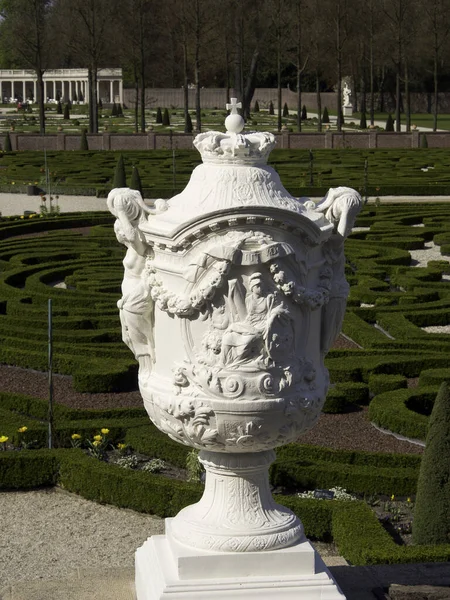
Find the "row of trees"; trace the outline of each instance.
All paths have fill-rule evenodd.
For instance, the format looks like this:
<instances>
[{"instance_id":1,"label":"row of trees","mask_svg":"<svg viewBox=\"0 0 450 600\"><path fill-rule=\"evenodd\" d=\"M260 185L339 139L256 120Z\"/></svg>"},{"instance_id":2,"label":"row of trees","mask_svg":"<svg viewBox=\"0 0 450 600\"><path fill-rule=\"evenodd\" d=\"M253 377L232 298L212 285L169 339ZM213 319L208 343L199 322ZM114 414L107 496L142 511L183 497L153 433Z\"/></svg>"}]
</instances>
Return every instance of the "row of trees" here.
<instances>
[{"instance_id":1,"label":"row of trees","mask_svg":"<svg viewBox=\"0 0 450 600\"><path fill-rule=\"evenodd\" d=\"M411 124L409 99L411 90L427 91L433 95L434 127L438 126L438 91L450 88L450 67L445 61L450 49L450 0L258 0L132 0L0 0L0 64L2 68L29 68L37 71L41 133L45 131L42 76L47 68L80 67L89 68L90 106L90 132L98 131L97 100L97 70L102 67L122 66L128 84L136 88L135 115L136 127L145 132L146 87L183 87L185 91L185 114L188 121L188 87L194 84L196 91L196 129L201 130L200 88L206 86L234 88L243 103L245 116L249 115L251 102L256 85L278 87L278 124L280 129L282 116L281 89L287 85L297 91L299 114L298 127L301 131L301 90L317 91L317 113L321 114L320 91L335 89L338 97L338 130L341 126L341 88L343 76L350 75L359 93L358 109L368 113L373 124L375 109L383 110L383 95L390 94L395 100L396 128L400 132L400 114L404 111L408 130Z\"/></svg>"}]
</instances>

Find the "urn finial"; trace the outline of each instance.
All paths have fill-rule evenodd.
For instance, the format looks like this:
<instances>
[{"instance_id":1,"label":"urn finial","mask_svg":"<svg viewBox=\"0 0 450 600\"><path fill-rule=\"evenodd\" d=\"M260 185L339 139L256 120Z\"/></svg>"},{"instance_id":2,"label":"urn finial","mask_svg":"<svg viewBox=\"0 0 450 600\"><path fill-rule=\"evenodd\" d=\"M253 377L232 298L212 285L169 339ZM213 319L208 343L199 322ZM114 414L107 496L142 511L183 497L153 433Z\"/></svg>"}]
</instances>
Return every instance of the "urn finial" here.
<instances>
[{"instance_id":1,"label":"urn finial","mask_svg":"<svg viewBox=\"0 0 450 600\"><path fill-rule=\"evenodd\" d=\"M237 103L237 98L231 98L231 103L226 103L226 109L231 111L230 116L229 114L225 120L225 126L227 130L227 133L233 133L237 134L241 132L244 128L245 122L241 115L238 112L237 108L242 108L242 102Z\"/></svg>"}]
</instances>

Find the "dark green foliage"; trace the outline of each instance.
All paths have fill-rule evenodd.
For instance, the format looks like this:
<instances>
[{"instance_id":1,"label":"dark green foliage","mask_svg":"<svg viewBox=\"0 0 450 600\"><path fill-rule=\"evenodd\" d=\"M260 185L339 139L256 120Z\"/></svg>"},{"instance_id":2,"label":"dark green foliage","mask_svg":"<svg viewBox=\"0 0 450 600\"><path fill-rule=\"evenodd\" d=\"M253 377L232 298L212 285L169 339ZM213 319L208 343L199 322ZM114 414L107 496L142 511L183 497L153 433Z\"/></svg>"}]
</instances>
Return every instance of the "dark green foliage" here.
<instances>
[{"instance_id":1,"label":"dark green foliage","mask_svg":"<svg viewBox=\"0 0 450 600\"><path fill-rule=\"evenodd\" d=\"M369 375L369 388L371 396L375 396L382 393L391 391L407 387L407 379L402 375Z\"/></svg>"},{"instance_id":2,"label":"dark green foliage","mask_svg":"<svg viewBox=\"0 0 450 600\"><path fill-rule=\"evenodd\" d=\"M114 101L111 111L111 117L117 116L118 114L117 106L115 102Z\"/></svg>"},{"instance_id":3,"label":"dark green foliage","mask_svg":"<svg viewBox=\"0 0 450 600\"><path fill-rule=\"evenodd\" d=\"M157 109L155 121L158 124L162 124L162 112L160 107L157 108Z\"/></svg>"},{"instance_id":4,"label":"dark green foliage","mask_svg":"<svg viewBox=\"0 0 450 600\"><path fill-rule=\"evenodd\" d=\"M63 116L64 120L69 120L70 118L70 110L69 103L66 103L64 107L64 112Z\"/></svg>"},{"instance_id":5,"label":"dark green foliage","mask_svg":"<svg viewBox=\"0 0 450 600\"><path fill-rule=\"evenodd\" d=\"M274 115L274 106L272 101L271 100L269 104L269 108L268 112L270 115Z\"/></svg>"},{"instance_id":6,"label":"dark green foliage","mask_svg":"<svg viewBox=\"0 0 450 600\"><path fill-rule=\"evenodd\" d=\"M333 513L332 502L320 501L313 499L300 498L294 495L290 496L274 496L276 502L292 510L295 514L299 516L304 526L306 535L309 539L327 541L332 539L331 536Z\"/></svg>"},{"instance_id":7,"label":"dark green foliage","mask_svg":"<svg viewBox=\"0 0 450 600\"><path fill-rule=\"evenodd\" d=\"M417 544L450 544L450 386L447 382L443 382L438 392L430 418L425 450L423 455L419 474L413 524L413 541Z\"/></svg>"},{"instance_id":8,"label":"dark green foliage","mask_svg":"<svg viewBox=\"0 0 450 600\"><path fill-rule=\"evenodd\" d=\"M58 462L55 452L45 450L33 451L22 451L18 452L0 452L0 490L11 489L24 489L47 485L55 485L57 480Z\"/></svg>"},{"instance_id":9,"label":"dark green foliage","mask_svg":"<svg viewBox=\"0 0 450 600\"><path fill-rule=\"evenodd\" d=\"M426 134L422 133L421 135L420 133L420 148L428 148L428 142Z\"/></svg>"},{"instance_id":10,"label":"dark green foliage","mask_svg":"<svg viewBox=\"0 0 450 600\"><path fill-rule=\"evenodd\" d=\"M307 110L305 105L302 106L301 115L301 120L307 120Z\"/></svg>"},{"instance_id":11,"label":"dark green foliage","mask_svg":"<svg viewBox=\"0 0 450 600\"><path fill-rule=\"evenodd\" d=\"M82 92L80 90L78 98L79 102L84 102L84 97Z\"/></svg>"},{"instance_id":12,"label":"dark green foliage","mask_svg":"<svg viewBox=\"0 0 450 600\"><path fill-rule=\"evenodd\" d=\"M4 149L4 152L12 152L12 148L10 136L8 131L5 136L3 151Z\"/></svg>"},{"instance_id":13,"label":"dark green foliage","mask_svg":"<svg viewBox=\"0 0 450 600\"><path fill-rule=\"evenodd\" d=\"M260 109L259 105L258 100L256 100L254 106L254 112L259 112L260 110Z\"/></svg>"},{"instance_id":14,"label":"dark green foliage","mask_svg":"<svg viewBox=\"0 0 450 600\"><path fill-rule=\"evenodd\" d=\"M122 188L127 187L125 168L123 156L121 153L118 158L114 174L113 184L113 188Z\"/></svg>"},{"instance_id":15,"label":"dark green foliage","mask_svg":"<svg viewBox=\"0 0 450 600\"><path fill-rule=\"evenodd\" d=\"M100 110L101 109L103 108L103 104L101 98L99 98L98 102L98 106Z\"/></svg>"},{"instance_id":16,"label":"dark green foliage","mask_svg":"<svg viewBox=\"0 0 450 600\"><path fill-rule=\"evenodd\" d=\"M385 130L387 132L393 132L394 130L394 123L391 114L389 114L386 121Z\"/></svg>"},{"instance_id":17,"label":"dark green foliage","mask_svg":"<svg viewBox=\"0 0 450 600\"><path fill-rule=\"evenodd\" d=\"M119 117L123 117L123 111L121 103L118 103L117 108L117 116Z\"/></svg>"},{"instance_id":18,"label":"dark green foliage","mask_svg":"<svg viewBox=\"0 0 450 600\"><path fill-rule=\"evenodd\" d=\"M372 400L369 406L369 419L382 428L399 433L407 437L424 440L426 436L428 421L428 417L424 414L420 414L409 409L407 405L414 406L423 405L435 395L435 388L418 388L417 390L411 389L397 389L393 391L379 394Z\"/></svg>"},{"instance_id":19,"label":"dark green foliage","mask_svg":"<svg viewBox=\"0 0 450 600\"><path fill-rule=\"evenodd\" d=\"M184 132L187 133L192 133L193 129L193 127L191 117L189 113L187 113Z\"/></svg>"},{"instance_id":20,"label":"dark green foliage","mask_svg":"<svg viewBox=\"0 0 450 600\"><path fill-rule=\"evenodd\" d=\"M141 196L143 196L142 182L141 181L138 169L135 165L132 169L132 174L130 188L134 190L136 190L140 192Z\"/></svg>"},{"instance_id":21,"label":"dark green foliage","mask_svg":"<svg viewBox=\"0 0 450 600\"><path fill-rule=\"evenodd\" d=\"M80 146L80 150L83 151L87 151L89 150L87 136L86 129L83 129L81 133Z\"/></svg>"},{"instance_id":22,"label":"dark green foliage","mask_svg":"<svg viewBox=\"0 0 450 600\"><path fill-rule=\"evenodd\" d=\"M328 110L326 106L325 106L323 110L322 119L322 123L326 124L330 123L330 120Z\"/></svg>"},{"instance_id":23,"label":"dark green foliage","mask_svg":"<svg viewBox=\"0 0 450 600\"><path fill-rule=\"evenodd\" d=\"M63 112L62 105L60 100L58 100L57 107L57 114L63 114Z\"/></svg>"},{"instance_id":24,"label":"dark green foliage","mask_svg":"<svg viewBox=\"0 0 450 600\"><path fill-rule=\"evenodd\" d=\"M361 113L360 124L360 128L363 129L367 129L367 124L366 113L364 112Z\"/></svg>"},{"instance_id":25,"label":"dark green foliage","mask_svg":"<svg viewBox=\"0 0 450 600\"><path fill-rule=\"evenodd\" d=\"M170 119L169 112L167 108L165 108L164 111L162 120L162 124L165 126L170 126Z\"/></svg>"},{"instance_id":26,"label":"dark green foliage","mask_svg":"<svg viewBox=\"0 0 450 600\"><path fill-rule=\"evenodd\" d=\"M282 114L282 116L286 118L289 117L289 111L287 103L284 103Z\"/></svg>"}]
</instances>

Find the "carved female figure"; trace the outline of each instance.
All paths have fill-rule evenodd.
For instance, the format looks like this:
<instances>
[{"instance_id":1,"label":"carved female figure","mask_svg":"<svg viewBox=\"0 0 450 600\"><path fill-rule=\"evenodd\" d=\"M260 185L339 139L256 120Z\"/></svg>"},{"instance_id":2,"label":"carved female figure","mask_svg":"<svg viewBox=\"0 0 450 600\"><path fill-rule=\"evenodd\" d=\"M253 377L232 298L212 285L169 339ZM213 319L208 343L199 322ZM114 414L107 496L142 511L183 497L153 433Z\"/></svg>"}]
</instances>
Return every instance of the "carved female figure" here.
<instances>
[{"instance_id":1,"label":"carved female figure","mask_svg":"<svg viewBox=\"0 0 450 600\"><path fill-rule=\"evenodd\" d=\"M149 377L154 360L153 321L153 314L154 306L150 295L151 289L149 282L151 274L145 267L148 254L148 248L143 235L139 228L139 224L146 221L150 210L145 204L139 192L128 188L116 188L111 191L107 199L108 208L117 219L114 225L117 240L128 248L123 261L124 269L124 276L122 284L122 297L117 304L120 311L123 341L131 350L139 363L139 373L142 380Z\"/></svg>"}]
</instances>

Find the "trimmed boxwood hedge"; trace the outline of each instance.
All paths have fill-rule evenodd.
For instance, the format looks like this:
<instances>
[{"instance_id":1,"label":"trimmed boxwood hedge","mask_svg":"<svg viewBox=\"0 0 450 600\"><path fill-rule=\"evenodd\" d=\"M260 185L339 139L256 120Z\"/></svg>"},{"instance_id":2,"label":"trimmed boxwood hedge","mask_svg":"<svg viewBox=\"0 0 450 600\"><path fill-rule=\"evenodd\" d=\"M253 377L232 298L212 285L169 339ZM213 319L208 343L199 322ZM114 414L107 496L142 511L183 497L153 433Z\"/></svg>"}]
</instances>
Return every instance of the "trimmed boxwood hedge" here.
<instances>
[{"instance_id":1,"label":"trimmed boxwood hedge","mask_svg":"<svg viewBox=\"0 0 450 600\"><path fill-rule=\"evenodd\" d=\"M399 389L377 395L371 402L369 408L369 417L374 423L382 428L396 432L409 438L425 440L428 426L428 417L412 410L411 407L420 405L424 406L427 402L431 407L437 392L437 388L433 387L426 387L414 389Z\"/></svg>"}]
</instances>

